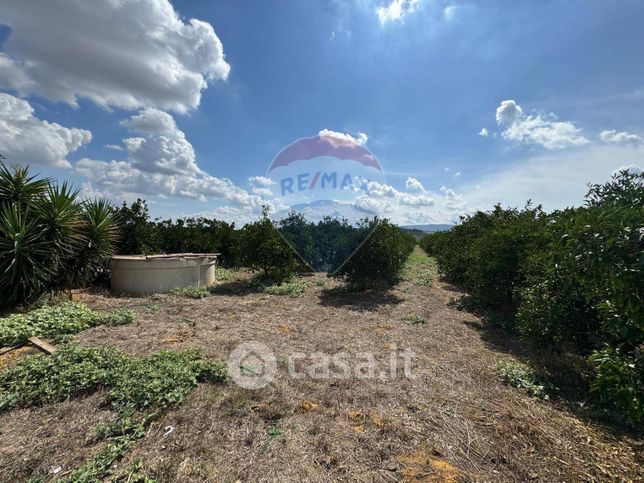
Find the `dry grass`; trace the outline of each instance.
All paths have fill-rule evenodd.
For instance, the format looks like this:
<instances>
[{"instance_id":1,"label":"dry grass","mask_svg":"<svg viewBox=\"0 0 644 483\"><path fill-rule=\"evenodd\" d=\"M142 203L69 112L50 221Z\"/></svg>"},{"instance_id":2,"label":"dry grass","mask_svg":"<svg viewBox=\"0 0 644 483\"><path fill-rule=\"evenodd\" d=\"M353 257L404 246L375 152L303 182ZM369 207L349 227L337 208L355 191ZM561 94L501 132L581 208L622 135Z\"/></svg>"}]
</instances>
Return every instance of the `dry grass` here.
<instances>
[{"instance_id":1,"label":"dry grass","mask_svg":"<svg viewBox=\"0 0 644 483\"><path fill-rule=\"evenodd\" d=\"M137 314L136 322L128 326L94 328L74 336L81 344L114 346L130 354L143 355L163 349L179 350L200 346L206 355L224 359L239 342L257 339L272 348L278 358L277 380L260 391L244 390L231 383L221 388L198 386L183 404L152 424L147 434L118 466L125 469L140 457L144 471L161 481L318 481L341 480L366 481L577 481L636 480L644 478L642 441L627 435L620 435L585 420L559 402L539 400L501 382L496 369L497 360L514 357L503 350L503 340L493 344L489 337L502 338L504 334L482 335L480 319L446 305L454 292L441 282L419 284L408 278L390 292L332 295L333 282L318 274L310 277L305 293L299 298L266 295L235 281L232 289L199 300L173 295L162 298L117 298L101 293L82 293L82 300L95 309L132 308ZM0 414L0 480L21 482L38 473L53 477L52 468L60 467L63 475L98 450L88 440L93 427L110 416L100 405L98 395L82 399ZM416 354L413 367L414 380L332 380L291 379L286 372L286 357L293 352L373 352L386 358L392 348L409 348ZM408 325L403 319L413 313L428 321L423 325Z\"/></svg>"}]
</instances>

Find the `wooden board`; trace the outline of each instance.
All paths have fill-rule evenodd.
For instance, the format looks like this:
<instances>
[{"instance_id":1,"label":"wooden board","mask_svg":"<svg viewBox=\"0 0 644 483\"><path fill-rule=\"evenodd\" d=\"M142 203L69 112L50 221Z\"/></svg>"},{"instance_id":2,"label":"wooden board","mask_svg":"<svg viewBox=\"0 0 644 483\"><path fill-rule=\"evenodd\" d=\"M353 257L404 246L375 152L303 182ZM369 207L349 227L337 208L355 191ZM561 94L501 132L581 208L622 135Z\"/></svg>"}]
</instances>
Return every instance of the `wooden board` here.
<instances>
[{"instance_id":1,"label":"wooden board","mask_svg":"<svg viewBox=\"0 0 644 483\"><path fill-rule=\"evenodd\" d=\"M39 349L49 354L52 354L56 352L56 347L41 339L37 337L32 337L28 339L30 343Z\"/></svg>"}]
</instances>

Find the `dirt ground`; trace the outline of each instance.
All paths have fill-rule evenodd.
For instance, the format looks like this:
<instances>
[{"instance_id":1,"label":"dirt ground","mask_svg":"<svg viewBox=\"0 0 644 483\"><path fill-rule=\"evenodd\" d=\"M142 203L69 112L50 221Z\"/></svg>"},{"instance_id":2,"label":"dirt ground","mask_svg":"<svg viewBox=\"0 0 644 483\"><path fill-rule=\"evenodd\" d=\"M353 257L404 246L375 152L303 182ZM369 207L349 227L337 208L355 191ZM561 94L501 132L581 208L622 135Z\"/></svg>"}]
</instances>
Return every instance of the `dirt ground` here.
<instances>
[{"instance_id":1,"label":"dirt ground","mask_svg":"<svg viewBox=\"0 0 644 483\"><path fill-rule=\"evenodd\" d=\"M274 381L261 390L242 389L231 382L222 386L200 385L181 406L165 413L117 466L126 468L139 458L146 473L160 481L494 481L571 481L644 480L643 441L589 421L583 414L556 400L539 400L501 382L496 370L497 360L516 358L502 333L491 331L476 317L448 306L449 300L458 295L452 287L437 280L430 288L406 280L390 291L335 296L327 291L336 283L319 273L305 278L309 286L302 297L272 296L230 282L233 293L196 300L180 296L129 298L87 292L79 297L94 309L132 308L137 314L137 321L129 326L93 328L74 337L84 345L117 347L130 354L143 355L158 351L200 347L207 356L224 360L239 343L253 340L264 343L275 353L279 367ZM101 403L102 393L42 407L15 410L0 415L0 480L21 482L36 474L47 474L52 478L64 476L103 447L92 439L92 428L112 415ZM290 377L286 368L290 353L373 353L383 368L393 349L413 351L411 380L406 377L362 379L318 379ZM410 315L422 316L428 323L411 326L403 319Z\"/></svg>"}]
</instances>

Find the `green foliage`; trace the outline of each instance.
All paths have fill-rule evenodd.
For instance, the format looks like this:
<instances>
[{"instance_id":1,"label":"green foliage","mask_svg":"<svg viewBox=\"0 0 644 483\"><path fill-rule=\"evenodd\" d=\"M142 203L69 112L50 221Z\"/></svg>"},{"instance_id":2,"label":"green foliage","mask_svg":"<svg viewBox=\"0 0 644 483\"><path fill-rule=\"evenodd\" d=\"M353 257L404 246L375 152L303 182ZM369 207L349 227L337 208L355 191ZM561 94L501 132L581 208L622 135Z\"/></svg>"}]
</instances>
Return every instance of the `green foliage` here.
<instances>
[{"instance_id":1,"label":"green foliage","mask_svg":"<svg viewBox=\"0 0 644 483\"><path fill-rule=\"evenodd\" d=\"M51 356L41 355L28 356L21 359L17 365L0 373L0 410L10 409L14 407L41 404L63 400L72 396L91 392L100 387L107 386L125 373L123 369L129 360L123 353L111 348L88 348L77 346L63 346Z\"/></svg>"},{"instance_id":2,"label":"green foliage","mask_svg":"<svg viewBox=\"0 0 644 483\"><path fill-rule=\"evenodd\" d=\"M21 303L32 301L47 291L56 291L90 283L103 271L113 252L113 246L116 236L116 227L108 204L104 201L78 201L78 192L65 183L58 185L48 179L37 179L29 174L28 168L9 168L0 162L0 291L3 295L0 305L11 307Z\"/></svg>"},{"instance_id":3,"label":"green foliage","mask_svg":"<svg viewBox=\"0 0 644 483\"><path fill-rule=\"evenodd\" d=\"M308 283L296 278L291 280L286 281L279 284L267 285L262 287L262 291L267 294L272 295L282 296L287 295L293 297L298 297L302 295L308 287Z\"/></svg>"},{"instance_id":4,"label":"green foliage","mask_svg":"<svg viewBox=\"0 0 644 483\"><path fill-rule=\"evenodd\" d=\"M531 208L529 204L522 210L501 208L498 204L491 212L480 212L462 219L460 223L447 232L440 232L427 235L421 242L421 246L436 256L441 270L448 281L462 286L483 305L490 307L516 306L515 296L524 279L522 264L543 242L546 220L540 207Z\"/></svg>"},{"instance_id":5,"label":"green foliage","mask_svg":"<svg viewBox=\"0 0 644 483\"><path fill-rule=\"evenodd\" d=\"M596 377L592 385L592 390L597 393L605 405L615 410L616 414L623 414L629 423L635 427L641 426L644 422L644 354L641 349L636 350L631 353L622 354L620 350L608 347L591 354L590 361L594 364L596 371Z\"/></svg>"},{"instance_id":6,"label":"green foliage","mask_svg":"<svg viewBox=\"0 0 644 483\"><path fill-rule=\"evenodd\" d=\"M215 361L201 359L199 352L194 350L177 353L171 352L160 352L144 358L132 357L112 348L96 348L66 345L50 356L38 355L24 357L16 366L0 373L0 411L57 401L92 392L100 388L108 388L107 400L118 414L115 419L95 429L97 438L107 440L105 447L94 457L69 475L66 481L73 482L98 481L110 473L113 462L123 456L145 432L146 428L152 420L159 417L164 409L181 403L194 387L200 382L221 383L227 378L226 365ZM150 481L148 478L136 481Z\"/></svg>"},{"instance_id":7,"label":"green foliage","mask_svg":"<svg viewBox=\"0 0 644 483\"><path fill-rule=\"evenodd\" d=\"M547 385L541 379L537 373L531 368L525 364L511 361L497 361L497 370L503 382L514 387L525 389L527 393L533 396L541 398L548 399L547 390Z\"/></svg>"},{"instance_id":8,"label":"green foliage","mask_svg":"<svg viewBox=\"0 0 644 483\"><path fill-rule=\"evenodd\" d=\"M201 253L221 253L222 263L229 267L239 265L238 233L234 225L222 221L204 218L187 218L174 220L151 220L148 207L145 200L138 199L129 206L124 203L115 213L122 227L122 235L118 250L122 254L184 253L188 252Z\"/></svg>"},{"instance_id":9,"label":"green foliage","mask_svg":"<svg viewBox=\"0 0 644 483\"><path fill-rule=\"evenodd\" d=\"M326 216L317 223L307 222L302 214L293 212L280 221L278 227L280 233L289 244L299 255L305 263L317 271L333 273L342 265L361 244L366 236L365 230L351 226L346 219L338 219Z\"/></svg>"},{"instance_id":10,"label":"green foliage","mask_svg":"<svg viewBox=\"0 0 644 483\"><path fill-rule=\"evenodd\" d=\"M235 279L236 276L234 271L233 270L222 267L217 267L216 272L216 279L219 281L229 281Z\"/></svg>"},{"instance_id":11,"label":"green foliage","mask_svg":"<svg viewBox=\"0 0 644 483\"><path fill-rule=\"evenodd\" d=\"M76 333L98 325L123 325L134 321L134 312L127 310L120 310L110 313L103 313L93 311L83 304L70 302L66 302L55 306L47 306L37 309L25 314L14 314L0 320L0 346L11 346L25 343L29 337L36 336L48 338L59 338L64 335Z\"/></svg>"},{"instance_id":12,"label":"green foliage","mask_svg":"<svg viewBox=\"0 0 644 483\"><path fill-rule=\"evenodd\" d=\"M247 224L242 230L241 237L242 264L253 270L260 271L262 279L280 283L286 281L294 275L299 266L298 262L292 249L284 240L269 218L267 209L264 209L262 218L256 222Z\"/></svg>"},{"instance_id":13,"label":"green foliage","mask_svg":"<svg viewBox=\"0 0 644 483\"><path fill-rule=\"evenodd\" d=\"M209 287L194 285L186 287L173 290L173 293L184 296L189 298L198 299L206 298L210 293Z\"/></svg>"},{"instance_id":14,"label":"green foliage","mask_svg":"<svg viewBox=\"0 0 644 483\"><path fill-rule=\"evenodd\" d=\"M449 281L465 288L480 307L490 309L504 321L504 326L539 344L588 356L597 371L592 385L602 404L624 414L630 422L641 420L642 390L644 373L641 369L641 349L644 340L644 176L623 171L606 184L590 186L584 206L545 214L540 209L504 210L498 206L491 212L480 212L464 219L450 231L429 235L420 244L436 256L441 270Z\"/></svg>"},{"instance_id":15,"label":"green foliage","mask_svg":"<svg viewBox=\"0 0 644 483\"><path fill-rule=\"evenodd\" d=\"M411 325L425 325L429 322L423 317L415 314L411 314L406 316L402 319L408 324Z\"/></svg>"},{"instance_id":16,"label":"green foliage","mask_svg":"<svg viewBox=\"0 0 644 483\"><path fill-rule=\"evenodd\" d=\"M366 238L364 242L357 250L338 270L334 275L339 278L344 278L350 285L361 288L365 288L371 284L383 283L392 284L399 278L405 263L415 245L415 240L410 234L385 220L365 220L359 225L356 235L361 239Z\"/></svg>"}]
</instances>

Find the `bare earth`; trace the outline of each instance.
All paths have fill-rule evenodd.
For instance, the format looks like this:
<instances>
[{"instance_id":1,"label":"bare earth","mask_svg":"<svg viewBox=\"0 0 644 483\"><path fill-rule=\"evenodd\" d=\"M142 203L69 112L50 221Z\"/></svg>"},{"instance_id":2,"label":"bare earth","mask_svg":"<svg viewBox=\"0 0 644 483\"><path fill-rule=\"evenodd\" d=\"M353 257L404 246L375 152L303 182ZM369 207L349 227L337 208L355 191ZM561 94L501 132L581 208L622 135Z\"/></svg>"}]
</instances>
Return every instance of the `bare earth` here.
<instances>
[{"instance_id":1,"label":"bare earth","mask_svg":"<svg viewBox=\"0 0 644 483\"><path fill-rule=\"evenodd\" d=\"M595 481L644 479L643 442L587 421L558 401L538 400L500 382L495 365L499 359L513 359L502 333L487 328L477 317L446 305L456 294L450 286L438 281L428 288L406 280L387 293L335 296L326 292L335 282L320 274L305 278L310 285L302 297L272 296L240 288L238 293L195 300L173 294L163 298L116 298L106 294L84 293L80 298L94 309L132 308L138 320L130 326L96 328L77 335L75 340L86 345L117 347L130 354L144 355L160 350L179 350L198 346L206 356L225 360L238 343L254 340L267 344L277 355L278 373L273 383L261 390L244 390L231 382L223 386L199 385L182 405L151 425L148 433L118 465L124 469L139 457L147 474L161 481L318 481L341 480L366 481ZM0 480L23 481L36 474L64 476L102 448L92 438L92 428L111 417L110 411L101 405L101 392L84 398L0 414ZM393 348L413 350L412 380L403 377L401 368L396 379L294 379L287 374L287 358L292 352L374 353L384 369ZM427 318L427 325L409 325L402 319L411 314Z\"/></svg>"}]
</instances>

